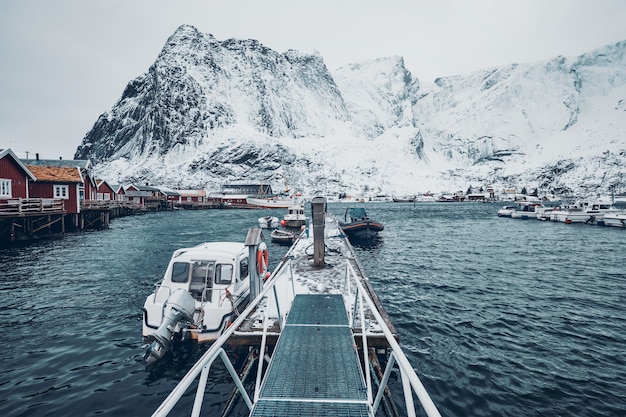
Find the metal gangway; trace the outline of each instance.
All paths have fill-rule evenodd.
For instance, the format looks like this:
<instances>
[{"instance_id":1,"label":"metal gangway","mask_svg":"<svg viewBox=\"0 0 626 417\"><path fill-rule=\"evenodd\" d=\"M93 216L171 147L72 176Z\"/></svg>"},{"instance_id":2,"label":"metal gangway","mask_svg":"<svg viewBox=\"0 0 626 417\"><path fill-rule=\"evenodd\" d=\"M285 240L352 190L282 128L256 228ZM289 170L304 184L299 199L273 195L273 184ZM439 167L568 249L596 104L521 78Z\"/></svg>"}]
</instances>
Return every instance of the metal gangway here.
<instances>
[{"instance_id":1,"label":"metal gangway","mask_svg":"<svg viewBox=\"0 0 626 417\"><path fill-rule=\"evenodd\" d=\"M262 290L219 339L198 360L153 414L153 416L167 416L189 389L198 381L191 416L200 416L208 379L215 360L220 358L231 376L238 392L250 411L250 416L279 416L286 415L318 416L337 415L376 416L394 368L398 368L402 387L405 413L409 416L416 416L415 398L428 417L439 417L440 414L407 358L373 302L350 262L346 261L345 276L337 279L343 282L341 293L296 294L292 264L294 245L280 263ZM259 348L259 360L253 392L248 393L244 385L245 376L241 379L223 347L228 339L235 334L245 321L263 319ZM366 327L366 308L369 322L372 316L389 343L389 355L381 380L372 381ZM270 323L279 324L280 335L271 359L266 353ZM360 354L355 343L352 330L360 327L361 339ZM264 374L265 361L269 364ZM184 413L177 409L176 416ZM289 297L283 293L288 289Z\"/></svg>"}]
</instances>

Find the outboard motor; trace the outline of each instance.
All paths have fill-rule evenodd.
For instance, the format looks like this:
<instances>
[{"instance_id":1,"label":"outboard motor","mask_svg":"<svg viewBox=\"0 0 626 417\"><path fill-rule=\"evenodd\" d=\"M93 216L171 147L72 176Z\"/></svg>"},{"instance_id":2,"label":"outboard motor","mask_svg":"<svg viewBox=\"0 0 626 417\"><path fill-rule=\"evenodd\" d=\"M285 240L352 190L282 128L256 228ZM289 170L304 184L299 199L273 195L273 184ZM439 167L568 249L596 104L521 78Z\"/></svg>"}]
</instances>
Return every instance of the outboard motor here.
<instances>
[{"instance_id":1,"label":"outboard motor","mask_svg":"<svg viewBox=\"0 0 626 417\"><path fill-rule=\"evenodd\" d=\"M162 358L167 351L171 349L173 333L180 320L192 320L195 308L195 301L190 293L183 289L176 289L167 300L165 305L165 309L162 321L158 329L153 333L148 336L149 345L143 357L147 365L148 365Z\"/></svg>"}]
</instances>

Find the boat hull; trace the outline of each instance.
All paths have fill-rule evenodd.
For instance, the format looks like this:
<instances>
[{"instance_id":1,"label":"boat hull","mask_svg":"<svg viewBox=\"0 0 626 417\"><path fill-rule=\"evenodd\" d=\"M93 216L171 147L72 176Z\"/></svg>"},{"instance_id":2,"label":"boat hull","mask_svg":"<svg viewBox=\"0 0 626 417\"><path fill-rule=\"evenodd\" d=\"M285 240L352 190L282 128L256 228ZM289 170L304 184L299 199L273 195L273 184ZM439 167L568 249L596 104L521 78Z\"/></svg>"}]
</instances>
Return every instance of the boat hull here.
<instances>
[{"instance_id":1,"label":"boat hull","mask_svg":"<svg viewBox=\"0 0 626 417\"><path fill-rule=\"evenodd\" d=\"M295 238L295 234L289 231L279 229L272 231L270 235L272 242L284 245L290 245L294 242Z\"/></svg>"},{"instance_id":2,"label":"boat hull","mask_svg":"<svg viewBox=\"0 0 626 417\"><path fill-rule=\"evenodd\" d=\"M619 227L626 228L626 214L606 214L598 223L604 226L615 227Z\"/></svg>"},{"instance_id":3,"label":"boat hull","mask_svg":"<svg viewBox=\"0 0 626 417\"><path fill-rule=\"evenodd\" d=\"M341 223L340 225L345 234L350 238L354 239L363 240L367 240L372 239L377 236L378 232L384 230L384 226L378 222L370 221L360 221L356 222L346 223Z\"/></svg>"},{"instance_id":4,"label":"boat hull","mask_svg":"<svg viewBox=\"0 0 626 417\"><path fill-rule=\"evenodd\" d=\"M292 207L294 203L293 199L275 199L255 198L247 197L247 204L254 207L272 209L283 208L287 208Z\"/></svg>"},{"instance_id":5,"label":"boat hull","mask_svg":"<svg viewBox=\"0 0 626 417\"><path fill-rule=\"evenodd\" d=\"M300 228L306 224L306 220L304 219L285 219L285 226L291 228Z\"/></svg>"}]
</instances>

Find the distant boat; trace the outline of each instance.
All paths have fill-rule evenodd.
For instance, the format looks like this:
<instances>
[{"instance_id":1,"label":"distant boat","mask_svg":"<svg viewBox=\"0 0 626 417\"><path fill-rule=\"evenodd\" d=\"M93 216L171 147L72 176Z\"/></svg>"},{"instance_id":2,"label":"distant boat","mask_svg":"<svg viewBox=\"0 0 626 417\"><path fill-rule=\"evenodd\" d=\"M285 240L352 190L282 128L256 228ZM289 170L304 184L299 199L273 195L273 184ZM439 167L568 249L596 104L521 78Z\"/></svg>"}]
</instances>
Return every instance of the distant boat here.
<instances>
[{"instance_id":1,"label":"distant boat","mask_svg":"<svg viewBox=\"0 0 626 417\"><path fill-rule=\"evenodd\" d=\"M541 220L550 220L551 213L553 212L555 208L553 207L549 207L543 206L541 207L535 208L535 215L536 219Z\"/></svg>"},{"instance_id":2,"label":"distant boat","mask_svg":"<svg viewBox=\"0 0 626 417\"><path fill-rule=\"evenodd\" d=\"M294 200L291 196L287 197L282 196L280 197L275 197L259 198L247 197L247 203L253 207L274 209L272 208L288 208L294 204Z\"/></svg>"},{"instance_id":3,"label":"distant boat","mask_svg":"<svg viewBox=\"0 0 626 417\"><path fill-rule=\"evenodd\" d=\"M597 224L603 226L619 227L626 228L626 212L622 212L618 213L608 213L603 216L602 219L597 222Z\"/></svg>"},{"instance_id":4,"label":"distant boat","mask_svg":"<svg viewBox=\"0 0 626 417\"><path fill-rule=\"evenodd\" d=\"M377 236L378 232L384 229L384 225L369 218L364 207L359 207L357 208L347 208L345 215L345 221L340 222L340 226L343 231L349 238L359 240L371 240Z\"/></svg>"},{"instance_id":5,"label":"distant boat","mask_svg":"<svg viewBox=\"0 0 626 417\"><path fill-rule=\"evenodd\" d=\"M283 221L281 221L281 225L291 228L300 228L306 224L306 217L304 213L304 207L301 205L293 205L288 208L288 213L284 217Z\"/></svg>"},{"instance_id":6,"label":"distant boat","mask_svg":"<svg viewBox=\"0 0 626 417\"><path fill-rule=\"evenodd\" d=\"M574 205L556 209L550 214L550 220L562 222L567 224L574 223L595 223L603 219L608 214L620 213L620 211L614 208L611 203L603 202L578 201Z\"/></svg>"},{"instance_id":7,"label":"distant boat","mask_svg":"<svg viewBox=\"0 0 626 417\"><path fill-rule=\"evenodd\" d=\"M497 213L498 217L511 217L513 211L515 211L516 207L515 205L505 205L499 209Z\"/></svg>"},{"instance_id":8,"label":"distant boat","mask_svg":"<svg viewBox=\"0 0 626 417\"><path fill-rule=\"evenodd\" d=\"M400 203L403 202L415 202L415 197L396 198L395 198L395 197L391 199L393 200L391 201Z\"/></svg>"},{"instance_id":9,"label":"distant boat","mask_svg":"<svg viewBox=\"0 0 626 417\"><path fill-rule=\"evenodd\" d=\"M511 213L510 217L516 219L522 219L526 220L531 219L536 219L537 217L536 212L540 209L544 207L540 202L536 201L519 201Z\"/></svg>"},{"instance_id":10,"label":"distant boat","mask_svg":"<svg viewBox=\"0 0 626 417\"><path fill-rule=\"evenodd\" d=\"M258 218L259 227L269 229L274 229L279 227L279 221L278 217L272 216L266 216L262 217Z\"/></svg>"}]
</instances>

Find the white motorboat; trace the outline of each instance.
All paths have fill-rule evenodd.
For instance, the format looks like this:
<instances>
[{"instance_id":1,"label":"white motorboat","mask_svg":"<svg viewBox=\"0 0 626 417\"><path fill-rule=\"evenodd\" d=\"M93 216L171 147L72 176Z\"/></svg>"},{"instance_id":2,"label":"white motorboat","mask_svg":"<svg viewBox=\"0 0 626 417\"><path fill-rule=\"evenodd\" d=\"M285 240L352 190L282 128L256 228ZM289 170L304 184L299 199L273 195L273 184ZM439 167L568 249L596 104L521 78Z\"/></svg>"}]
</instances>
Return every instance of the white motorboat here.
<instances>
[{"instance_id":1,"label":"white motorboat","mask_svg":"<svg viewBox=\"0 0 626 417\"><path fill-rule=\"evenodd\" d=\"M251 274L258 272L259 276L263 278L267 277L268 253L267 246L262 241L258 246L256 259L249 260L249 248L242 243L228 242L211 242L188 248L177 249L173 254L162 281L156 284L154 292L146 298L143 308L143 337L148 344L144 358L148 364L160 359L171 347L174 340L194 339L201 343L216 340L233 320L240 310L247 304L250 293Z\"/></svg>"},{"instance_id":2,"label":"white motorboat","mask_svg":"<svg viewBox=\"0 0 626 417\"><path fill-rule=\"evenodd\" d=\"M259 227L269 229L274 229L279 227L279 221L278 217L272 216L266 216L258 218Z\"/></svg>"},{"instance_id":3,"label":"white motorboat","mask_svg":"<svg viewBox=\"0 0 626 417\"><path fill-rule=\"evenodd\" d=\"M294 199L291 195L287 197L275 197L261 198L247 197L246 201L248 205L257 207L262 208L267 208L271 209L276 208L288 208L294 204Z\"/></svg>"},{"instance_id":4,"label":"white motorboat","mask_svg":"<svg viewBox=\"0 0 626 417\"><path fill-rule=\"evenodd\" d=\"M537 219L536 210L544 207L540 202L536 201L521 201L517 203L515 209L511 213L511 218L528 220L526 219Z\"/></svg>"},{"instance_id":5,"label":"white motorboat","mask_svg":"<svg viewBox=\"0 0 626 417\"><path fill-rule=\"evenodd\" d=\"M306 217L304 213L304 207L301 205L295 205L288 208L288 213L284 217L284 222L281 221L281 225L291 228L300 228L306 224Z\"/></svg>"},{"instance_id":6,"label":"white motorboat","mask_svg":"<svg viewBox=\"0 0 626 417\"><path fill-rule=\"evenodd\" d=\"M543 207L539 207L535 208L535 216L537 220L550 220L551 213L553 212L555 208L553 207L549 207L541 206Z\"/></svg>"},{"instance_id":7,"label":"white motorboat","mask_svg":"<svg viewBox=\"0 0 626 417\"><path fill-rule=\"evenodd\" d=\"M622 211L623 212L605 213L602 219L597 222L598 225L614 227L622 227L622 228L626 227L626 212Z\"/></svg>"},{"instance_id":8,"label":"white motorboat","mask_svg":"<svg viewBox=\"0 0 626 417\"><path fill-rule=\"evenodd\" d=\"M512 212L515 210L516 206L514 205L505 205L498 210L497 215L500 217L511 217Z\"/></svg>"},{"instance_id":9,"label":"white motorboat","mask_svg":"<svg viewBox=\"0 0 626 417\"><path fill-rule=\"evenodd\" d=\"M603 218L606 214L620 212L614 208L611 203L603 202L578 201L572 205L562 208L555 209L550 216L551 220L563 222L568 224L573 223L595 223Z\"/></svg>"}]
</instances>

